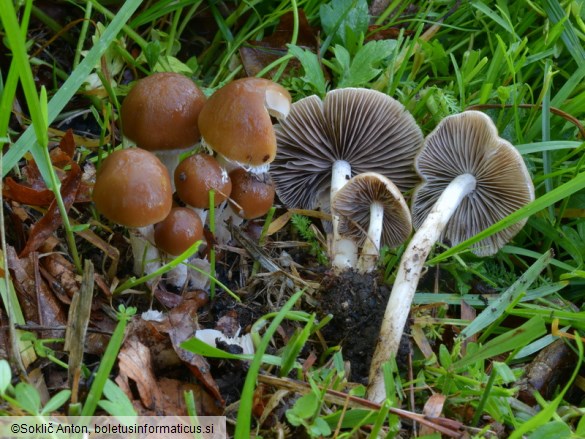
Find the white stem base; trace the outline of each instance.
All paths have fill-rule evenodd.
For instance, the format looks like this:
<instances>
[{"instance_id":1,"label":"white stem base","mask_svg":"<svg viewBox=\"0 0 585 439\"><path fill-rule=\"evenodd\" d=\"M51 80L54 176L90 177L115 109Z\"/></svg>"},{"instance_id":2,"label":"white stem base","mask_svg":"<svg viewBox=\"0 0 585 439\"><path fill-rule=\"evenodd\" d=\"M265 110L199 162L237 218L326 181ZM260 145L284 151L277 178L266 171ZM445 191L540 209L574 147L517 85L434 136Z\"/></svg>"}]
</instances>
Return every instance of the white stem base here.
<instances>
[{"instance_id":1,"label":"white stem base","mask_svg":"<svg viewBox=\"0 0 585 439\"><path fill-rule=\"evenodd\" d=\"M130 243L132 248L134 264L133 268L134 274L138 277L155 272L162 265L161 260L161 256L159 251L154 244L154 225L129 230L130 236ZM150 286L154 280L152 280L147 283Z\"/></svg>"},{"instance_id":2,"label":"white stem base","mask_svg":"<svg viewBox=\"0 0 585 439\"><path fill-rule=\"evenodd\" d=\"M338 273L345 270L355 267L357 262L357 254L358 248L356 243L353 240L340 237L338 232L339 218L332 209L332 226L333 230L332 247L330 251L330 255L332 263L333 270ZM349 163L345 161L339 160L333 163L330 196L330 206L335 195L347 182L351 177L351 167Z\"/></svg>"},{"instance_id":3,"label":"white stem base","mask_svg":"<svg viewBox=\"0 0 585 439\"><path fill-rule=\"evenodd\" d=\"M439 238L447 223L463 199L475 189L476 178L469 174L464 174L457 177L450 183L434 205L429 214L419 229L414 235L404 253L400 262L398 271L384 315L377 344L370 368L367 398L374 402L380 403L386 399L382 370L382 365L397 353L423 266L431 249Z\"/></svg>"},{"instance_id":4,"label":"white stem base","mask_svg":"<svg viewBox=\"0 0 585 439\"><path fill-rule=\"evenodd\" d=\"M379 257L383 224L384 216L384 209L381 203L375 202L370 207L370 219L366 241L363 246L357 265L358 272L362 273L368 273L374 271Z\"/></svg>"},{"instance_id":5,"label":"white stem base","mask_svg":"<svg viewBox=\"0 0 585 439\"><path fill-rule=\"evenodd\" d=\"M230 223L234 226L240 226L244 221L232 208L230 204L226 201L219 206L215 208L215 233L214 238L219 245L226 245L231 241L232 237L227 224Z\"/></svg>"},{"instance_id":6,"label":"white stem base","mask_svg":"<svg viewBox=\"0 0 585 439\"><path fill-rule=\"evenodd\" d=\"M189 271L188 267L184 263L188 263L188 259L182 262L185 262L176 266L170 270L166 274L166 282L171 285L178 289L182 289L188 286L189 280ZM172 257L167 258L170 260Z\"/></svg>"}]
</instances>

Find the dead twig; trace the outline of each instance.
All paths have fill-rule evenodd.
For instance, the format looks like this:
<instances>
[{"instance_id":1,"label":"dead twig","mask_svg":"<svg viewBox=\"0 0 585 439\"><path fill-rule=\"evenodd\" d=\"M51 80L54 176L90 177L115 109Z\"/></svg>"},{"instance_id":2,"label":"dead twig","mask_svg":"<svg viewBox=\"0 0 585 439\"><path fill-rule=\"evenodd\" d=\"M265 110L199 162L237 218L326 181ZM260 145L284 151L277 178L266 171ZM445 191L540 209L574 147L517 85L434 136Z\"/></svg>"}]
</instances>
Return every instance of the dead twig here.
<instances>
[{"instance_id":1,"label":"dead twig","mask_svg":"<svg viewBox=\"0 0 585 439\"><path fill-rule=\"evenodd\" d=\"M461 438L465 436L463 430L469 429L460 422L446 418L440 417L436 417L430 418L424 415L415 413L397 408L391 407L390 412L403 418L429 427L444 435L453 438ZM359 408L366 408L374 410L379 410L381 405L368 400L330 389L326 389L325 398L328 402L338 405ZM298 393L307 393L311 391L311 386L307 383L287 378L280 378L264 374L257 377L259 382L294 391Z\"/></svg>"}]
</instances>

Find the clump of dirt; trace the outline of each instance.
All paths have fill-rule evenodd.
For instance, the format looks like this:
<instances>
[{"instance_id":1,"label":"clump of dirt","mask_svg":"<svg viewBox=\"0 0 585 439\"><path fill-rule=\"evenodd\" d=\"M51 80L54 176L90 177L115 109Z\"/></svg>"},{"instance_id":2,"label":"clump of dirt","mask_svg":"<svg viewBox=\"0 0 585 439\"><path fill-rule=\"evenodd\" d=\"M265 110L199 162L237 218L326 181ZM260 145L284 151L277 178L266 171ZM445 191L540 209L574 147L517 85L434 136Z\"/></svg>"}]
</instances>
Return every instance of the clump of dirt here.
<instances>
[{"instance_id":1,"label":"clump of dirt","mask_svg":"<svg viewBox=\"0 0 585 439\"><path fill-rule=\"evenodd\" d=\"M344 272L337 276L331 275L325 279L318 297L323 315L332 314L332 319L323 329L323 335L331 346L338 344L342 346L343 358L350 361L351 367L351 381L366 384L371 360L379 332L380 326L388 299L390 291L374 274L361 274L352 270Z\"/></svg>"}]
</instances>

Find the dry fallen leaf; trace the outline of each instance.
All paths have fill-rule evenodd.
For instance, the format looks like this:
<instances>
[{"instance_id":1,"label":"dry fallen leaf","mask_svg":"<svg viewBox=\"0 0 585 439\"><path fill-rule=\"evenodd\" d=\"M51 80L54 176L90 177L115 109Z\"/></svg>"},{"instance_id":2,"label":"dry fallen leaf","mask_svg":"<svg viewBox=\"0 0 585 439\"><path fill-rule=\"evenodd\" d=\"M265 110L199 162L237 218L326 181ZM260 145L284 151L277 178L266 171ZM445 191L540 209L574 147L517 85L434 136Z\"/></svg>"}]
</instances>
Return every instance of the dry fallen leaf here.
<instances>
[{"instance_id":1,"label":"dry fallen leaf","mask_svg":"<svg viewBox=\"0 0 585 439\"><path fill-rule=\"evenodd\" d=\"M46 213L31 229L29 237L24 249L19 253L21 257L25 256L36 250L56 229L62 225L62 218L56 201L53 199ZM66 209L68 211L74 201L81 179L81 168L74 162L72 162L70 171L65 179L62 183L61 190L62 199Z\"/></svg>"},{"instance_id":2,"label":"dry fallen leaf","mask_svg":"<svg viewBox=\"0 0 585 439\"><path fill-rule=\"evenodd\" d=\"M430 396L426 402L423 409L423 415L430 420L440 417L443 410L444 404L446 400L446 395L436 393ZM436 430L429 426L425 425L421 425L419 432L419 436L430 435L436 433Z\"/></svg>"},{"instance_id":3,"label":"dry fallen leaf","mask_svg":"<svg viewBox=\"0 0 585 439\"><path fill-rule=\"evenodd\" d=\"M210 368L209 364L205 358L201 356L185 350L180 347L180 344L188 339L193 337L196 330L200 329L197 323L197 318L198 302L195 300L185 300L181 304L174 308L169 313L169 324L170 322L169 334L172 344L179 357L184 362L188 365L190 369L196 377L217 400L221 405L225 404L223 398L215 381L210 372Z\"/></svg>"},{"instance_id":4,"label":"dry fallen leaf","mask_svg":"<svg viewBox=\"0 0 585 439\"><path fill-rule=\"evenodd\" d=\"M288 49L287 44L291 43L294 26L294 21L292 12L288 12L281 17L280 22L272 34L259 41L253 40L247 42L247 45L240 48L240 56L247 76L255 76L267 66L288 53ZM298 19L298 32L296 45L309 49L316 53L318 50L318 44L315 30L310 26L303 10L299 10ZM289 61L286 72L300 68L300 64L295 58ZM278 66L266 75L270 78L278 70Z\"/></svg>"},{"instance_id":5,"label":"dry fallen leaf","mask_svg":"<svg viewBox=\"0 0 585 439\"><path fill-rule=\"evenodd\" d=\"M135 337L130 337L125 340L124 344L119 353L118 357L119 377L124 383L124 389L130 389L129 379L135 383L141 401L144 407L157 413L162 413L162 398L161 389L158 387L152 365L150 350Z\"/></svg>"},{"instance_id":6,"label":"dry fallen leaf","mask_svg":"<svg viewBox=\"0 0 585 439\"><path fill-rule=\"evenodd\" d=\"M51 286L53 291L63 303L69 304L72 297L79 290L80 284L79 279L75 272L75 268L71 262L59 253L52 252L47 254L40 260L41 266L41 273L43 277Z\"/></svg>"},{"instance_id":7,"label":"dry fallen leaf","mask_svg":"<svg viewBox=\"0 0 585 439\"><path fill-rule=\"evenodd\" d=\"M9 246L7 250L8 265L13 274L12 279L19 301L22 310L26 321L36 323L42 326L64 326L66 322L66 315L60 303L40 275L37 254L33 253L28 256L20 259L13 248ZM41 331L43 336L52 337L59 337L63 336L62 331Z\"/></svg>"}]
</instances>

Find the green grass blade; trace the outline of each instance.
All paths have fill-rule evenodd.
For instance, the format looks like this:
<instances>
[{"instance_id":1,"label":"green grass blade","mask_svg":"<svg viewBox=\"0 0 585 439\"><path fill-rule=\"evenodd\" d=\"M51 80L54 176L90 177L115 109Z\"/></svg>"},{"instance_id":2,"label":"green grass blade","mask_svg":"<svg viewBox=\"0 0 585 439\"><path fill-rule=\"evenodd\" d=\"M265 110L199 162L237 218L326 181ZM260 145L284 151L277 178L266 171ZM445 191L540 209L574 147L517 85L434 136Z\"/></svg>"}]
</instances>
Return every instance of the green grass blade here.
<instances>
[{"instance_id":1,"label":"green grass blade","mask_svg":"<svg viewBox=\"0 0 585 439\"><path fill-rule=\"evenodd\" d=\"M573 26L560 3L556 0L544 0L543 6L551 22L555 24L565 20L562 33L561 38L569 53L575 60L580 67L585 64L585 51Z\"/></svg>"},{"instance_id":2,"label":"green grass blade","mask_svg":"<svg viewBox=\"0 0 585 439\"><path fill-rule=\"evenodd\" d=\"M200 339L192 338L187 340L180 345L183 349L206 357L230 360L250 361L255 358L255 354L233 354L209 345ZM276 366L280 366L282 362L280 357L272 355L262 355L262 363L268 364Z\"/></svg>"},{"instance_id":3,"label":"green grass blade","mask_svg":"<svg viewBox=\"0 0 585 439\"><path fill-rule=\"evenodd\" d=\"M583 145L583 143L578 141L545 141L539 142L516 145L516 147L520 153L520 154L524 155L532 153L550 151L560 150L567 149L574 149L579 147Z\"/></svg>"},{"instance_id":4,"label":"green grass blade","mask_svg":"<svg viewBox=\"0 0 585 439\"><path fill-rule=\"evenodd\" d=\"M476 362L484 360L518 348L518 346L523 346L540 337L546 333L546 328L543 320L540 316L535 316L518 328L509 331L493 339L486 343L474 353L466 356L452 365L452 370L460 370L467 367Z\"/></svg>"},{"instance_id":5,"label":"green grass blade","mask_svg":"<svg viewBox=\"0 0 585 439\"><path fill-rule=\"evenodd\" d=\"M486 229L482 232L442 253L427 262L430 264L435 264L448 258L466 249L473 244L478 242L493 234L510 226L521 220L537 213L551 205L568 197L585 188L585 172L582 172L574 178L540 197L522 208L516 211L500 221Z\"/></svg>"},{"instance_id":6,"label":"green grass blade","mask_svg":"<svg viewBox=\"0 0 585 439\"><path fill-rule=\"evenodd\" d=\"M242 392L240 402L236 423L236 428L234 436L235 439L250 439L253 396L256 382L263 356L275 332L284 318L305 291L301 290L293 295L284 305L271 323L264 335L258 348L253 361L250 364Z\"/></svg>"},{"instance_id":7,"label":"green grass blade","mask_svg":"<svg viewBox=\"0 0 585 439\"><path fill-rule=\"evenodd\" d=\"M118 353L124 340L124 335L127 324L136 311L136 308L124 308L121 304L118 316L119 320L102 358L82 410L81 416L93 416L101 397L110 373L117 359Z\"/></svg>"},{"instance_id":8,"label":"green grass blade","mask_svg":"<svg viewBox=\"0 0 585 439\"><path fill-rule=\"evenodd\" d=\"M66 81L62 85L52 98L48 104L48 123L52 123L78 90L122 28L139 6L143 0L127 0L105 30L100 40L90 50L87 55ZM38 139L33 126L30 126L17 141L11 147L5 155L2 170L3 178L10 171L27 152L31 151L37 163L44 163L41 155L37 149L31 148ZM48 177L50 171L45 167L41 172Z\"/></svg>"},{"instance_id":9,"label":"green grass blade","mask_svg":"<svg viewBox=\"0 0 585 439\"><path fill-rule=\"evenodd\" d=\"M518 40L520 39L516 33L513 26L508 17L503 18L485 4L479 1L472 1L471 4L473 7L480 11L501 27L508 33Z\"/></svg>"},{"instance_id":10,"label":"green grass blade","mask_svg":"<svg viewBox=\"0 0 585 439\"><path fill-rule=\"evenodd\" d=\"M523 275L493 302L487 307L460 333L459 338L464 339L474 335L491 324L504 314L509 305L517 300L521 294L525 293L528 288L538 277L544 268L546 268L552 258L552 251L548 251L541 256Z\"/></svg>"}]
</instances>

